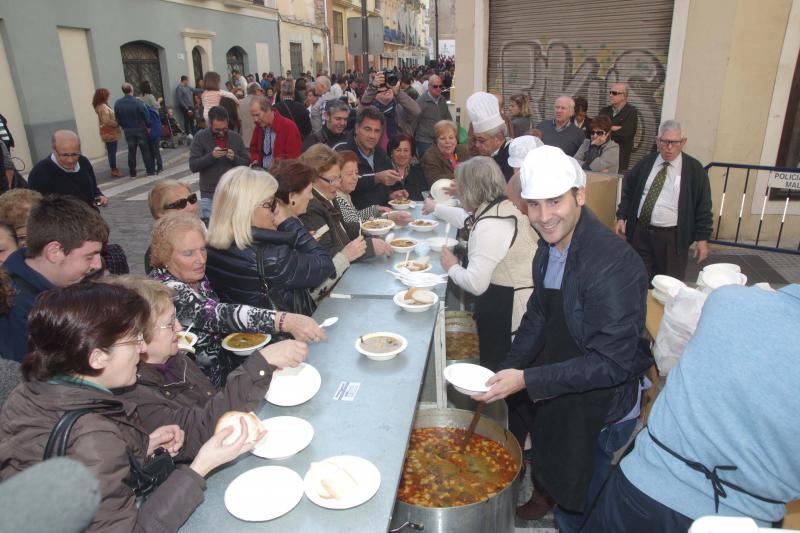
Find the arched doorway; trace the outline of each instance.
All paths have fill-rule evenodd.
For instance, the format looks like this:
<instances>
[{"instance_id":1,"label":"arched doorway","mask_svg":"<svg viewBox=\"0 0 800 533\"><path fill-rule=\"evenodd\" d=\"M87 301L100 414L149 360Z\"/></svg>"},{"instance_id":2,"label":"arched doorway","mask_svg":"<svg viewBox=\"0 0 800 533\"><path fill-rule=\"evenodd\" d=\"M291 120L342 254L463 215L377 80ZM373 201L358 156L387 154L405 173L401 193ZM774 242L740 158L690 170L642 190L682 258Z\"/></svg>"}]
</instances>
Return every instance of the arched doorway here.
<instances>
[{"instance_id":1,"label":"arched doorway","mask_svg":"<svg viewBox=\"0 0 800 533\"><path fill-rule=\"evenodd\" d=\"M200 46L195 46L192 50L193 76L194 74L195 83L196 83L203 78L204 74L203 58L204 52Z\"/></svg>"},{"instance_id":2,"label":"arched doorway","mask_svg":"<svg viewBox=\"0 0 800 533\"><path fill-rule=\"evenodd\" d=\"M152 44L142 41L134 41L121 46L121 53L125 80L133 85L135 94L140 94L142 82L146 80L150 82L153 93L157 98L164 95L159 54L159 49Z\"/></svg>"},{"instance_id":3,"label":"arched doorway","mask_svg":"<svg viewBox=\"0 0 800 533\"><path fill-rule=\"evenodd\" d=\"M245 75L245 65L247 54L240 46L235 46L230 48L226 54L227 74L227 78L228 80L232 79L232 71L237 70L240 74Z\"/></svg>"}]
</instances>

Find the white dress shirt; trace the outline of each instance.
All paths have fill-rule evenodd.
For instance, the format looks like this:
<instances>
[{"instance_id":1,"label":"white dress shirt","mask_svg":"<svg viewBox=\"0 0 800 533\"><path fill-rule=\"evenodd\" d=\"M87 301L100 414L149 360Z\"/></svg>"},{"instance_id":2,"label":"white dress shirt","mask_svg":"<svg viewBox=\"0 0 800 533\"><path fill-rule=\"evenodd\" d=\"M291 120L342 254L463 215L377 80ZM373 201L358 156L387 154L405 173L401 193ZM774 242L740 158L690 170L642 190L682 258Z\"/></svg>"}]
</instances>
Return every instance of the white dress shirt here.
<instances>
[{"instance_id":1,"label":"white dress shirt","mask_svg":"<svg viewBox=\"0 0 800 533\"><path fill-rule=\"evenodd\" d=\"M651 217L650 225L661 227L672 227L678 225L678 206L680 194L680 190L682 163L682 154L672 161L667 169L667 175L662 190L657 199ZM642 207L655 178L661 168L664 161L662 157L658 155L647 179L637 212L637 217L641 215Z\"/></svg>"}]
</instances>

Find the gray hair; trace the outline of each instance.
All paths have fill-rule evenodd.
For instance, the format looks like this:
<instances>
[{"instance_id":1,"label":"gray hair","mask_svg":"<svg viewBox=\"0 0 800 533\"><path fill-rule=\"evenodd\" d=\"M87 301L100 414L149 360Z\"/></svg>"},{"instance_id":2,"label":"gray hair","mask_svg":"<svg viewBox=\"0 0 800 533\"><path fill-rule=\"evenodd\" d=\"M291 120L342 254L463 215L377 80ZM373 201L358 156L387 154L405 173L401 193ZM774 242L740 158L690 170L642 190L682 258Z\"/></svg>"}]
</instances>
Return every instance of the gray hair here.
<instances>
[{"instance_id":1,"label":"gray hair","mask_svg":"<svg viewBox=\"0 0 800 533\"><path fill-rule=\"evenodd\" d=\"M492 201L506 194L506 183L500 167L491 157L477 156L457 165L455 176L458 187L458 195L466 210L474 211L484 203Z\"/></svg>"},{"instance_id":2,"label":"gray hair","mask_svg":"<svg viewBox=\"0 0 800 533\"><path fill-rule=\"evenodd\" d=\"M574 110L575 104L574 99L569 95L563 94L558 97L557 97L555 101L556 103L560 100L564 99L568 101L569 107L573 112Z\"/></svg>"},{"instance_id":3,"label":"gray hair","mask_svg":"<svg viewBox=\"0 0 800 533\"><path fill-rule=\"evenodd\" d=\"M283 98L290 98L294 96L295 85L292 81L288 80L282 80L280 87L280 96Z\"/></svg>"},{"instance_id":4,"label":"gray hair","mask_svg":"<svg viewBox=\"0 0 800 533\"><path fill-rule=\"evenodd\" d=\"M682 131L681 124L677 120L669 119L660 124L658 132L659 136L663 135L667 130L674 131L678 131L680 134Z\"/></svg>"},{"instance_id":5,"label":"gray hair","mask_svg":"<svg viewBox=\"0 0 800 533\"><path fill-rule=\"evenodd\" d=\"M261 88L259 84L255 82L253 82L247 85L247 94L250 95L256 95L260 89Z\"/></svg>"},{"instance_id":6,"label":"gray hair","mask_svg":"<svg viewBox=\"0 0 800 533\"><path fill-rule=\"evenodd\" d=\"M316 94L320 95L329 91L331 87L331 83L329 77L322 75L324 76L318 76L315 81L316 87L322 92Z\"/></svg>"},{"instance_id":7,"label":"gray hair","mask_svg":"<svg viewBox=\"0 0 800 533\"><path fill-rule=\"evenodd\" d=\"M338 99L331 99L326 102L324 110L330 117L335 113L339 112L344 111L349 113L349 105L346 103Z\"/></svg>"},{"instance_id":8,"label":"gray hair","mask_svg":"<svg viewBox=\"0 0 800 533\"><path fill-rule=\"evenodd\" d=\"M124 95L125 94L132 94L133 92L133 88L132 84L126 82L122 84L121 89Z\"/></svg>"},{"instance_id":9,"label":"gray hair","mask_svg":"<svg viewBox=\"0 0 800 533\"><path fill-rule=\"evenodd\" d=\"M504 138L508 136L508 132L507 127L505 123L504 123L479 134L484 135L491 137L495 137L501 134Z\"/></svg>"},{"instance_id":10,"label":"gray hair","mask_svg":"<svg viewBox=\"0 0 800 533\"><path fill-rule=\"evenodd\" d=\"M255 101L257 101L259 105L260 110L266 112L270 111L272 109L272 105L269 98L264 95L256 97Z\"/></svg>"},{"instance_id":11,"label":"gray hair","mask_svg":"<svg viewBox=\"0 0 800 533\"><path fill-rule=\"evenodd\" d=\"M614 84L615 85L619 85L623 86L624 95L627 97L629 94L629 85L627 82L617 81L612 84L612 88Z\"/></svg>"}]
</instances>

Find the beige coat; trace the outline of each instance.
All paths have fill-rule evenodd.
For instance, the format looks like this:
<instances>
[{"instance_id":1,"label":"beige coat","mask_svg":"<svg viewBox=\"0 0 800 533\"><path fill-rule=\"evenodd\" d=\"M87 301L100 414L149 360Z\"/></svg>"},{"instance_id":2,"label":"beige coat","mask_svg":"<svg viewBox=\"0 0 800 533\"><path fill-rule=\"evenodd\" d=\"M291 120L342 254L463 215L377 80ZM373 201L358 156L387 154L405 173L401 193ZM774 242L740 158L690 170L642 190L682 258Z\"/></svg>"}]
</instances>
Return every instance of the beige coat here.
<instances>
[{"instance_id":1,"label":"beige coat","mask_svg":"<svg viewBox=\"0 0 800 533\"><path fill-rule=\"evenodd\" d=\"M99 122L100 137L103 142L112 142L117 141L120 137L121 131L115 117L113 109L104 103L95 107L95 110L98 116Z\"/></svg>"}]
</instances>

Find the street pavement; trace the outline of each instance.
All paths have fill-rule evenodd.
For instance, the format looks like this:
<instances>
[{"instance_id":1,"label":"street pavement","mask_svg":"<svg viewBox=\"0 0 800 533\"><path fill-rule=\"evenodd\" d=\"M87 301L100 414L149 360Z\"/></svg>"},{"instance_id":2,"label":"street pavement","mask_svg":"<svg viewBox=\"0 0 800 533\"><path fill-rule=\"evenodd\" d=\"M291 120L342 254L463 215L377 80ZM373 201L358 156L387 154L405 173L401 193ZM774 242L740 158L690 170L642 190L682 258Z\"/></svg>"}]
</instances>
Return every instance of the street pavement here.
<instances>
[{"instance_id":1,"label":"street pavement","mask_svg":"<svg viewBox=\"0 0 800 533\"><path fill-rule=\"evenodd\" d=\"M105 157L92 160L100 190L109 200L108 205L100 210L111 230L109 242L121 245L126 253L131 273L144 275L144 255L149 243L149 237L153 222L147 203L147 196L154 183L160 179L167 178L176 179L190 186L193 191L197 193L199 177L197 173L190 172L188 164L189 150L188 146L180 146L173 149L162 149L162 158L164 162L164 170L156 176L146 176L140 155L138 158L137 177L111 178L110 168ZM127 175L127 150L117 153L117 167Z\"/></svg>"}]
</instances>

